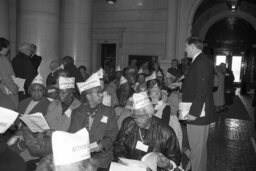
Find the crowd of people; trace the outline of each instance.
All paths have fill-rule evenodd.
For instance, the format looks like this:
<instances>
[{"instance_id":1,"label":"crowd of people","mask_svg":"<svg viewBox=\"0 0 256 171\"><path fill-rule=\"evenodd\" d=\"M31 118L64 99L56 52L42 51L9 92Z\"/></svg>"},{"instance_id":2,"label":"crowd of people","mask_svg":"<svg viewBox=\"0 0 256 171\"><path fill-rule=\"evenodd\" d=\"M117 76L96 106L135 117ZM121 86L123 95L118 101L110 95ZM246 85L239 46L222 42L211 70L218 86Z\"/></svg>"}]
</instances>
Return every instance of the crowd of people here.
<instances>
[{"instance_id":1,"label":"crowd of people","mask_svg":"<svg viewBox=\"0 0 256 171\"><path fill-rule=\"evenodd\" d=\"M85 66L76 67L73 57L64 56L60 62L55 60L50 63L50 72L45 82L38 71L42 57L36 55L36 48L34 44L25 43L20 46L17 56L11 61L7 58L9 50L9 41L0 37L0 76L1 80L0 89L0 106L16 111L22 116L37 113L42 113L50 128L41 132L33 133L25 123L18 118L11 128L15 141L6 145L6 141L1 141L0 152L0 168L6 168L10 170L66 170L54 165L53 145L52 137L55 131L62 131L74 134L85 127L89 134L90 145L94 147L90 149L90 159L79 161L80 165L72 165L71 170L109 170L111 162L118 162L120 157L139 160L146 154L150 152L157 152L157 164L158 170L177 170L188 169L182 165L182 155L184 155L183 138L188 138L191 153L187 154L190 159L193 171L206 171L207 143L209 124L213 122L215 112L213 99L214 73L214 66L210 59L202 52L203 44L201 40L195 37L191 37L186 40L186 48L187 58L183 58L180 65L177 59L171 60L171 66L165 75L156 59L152 63L147 61L141 66L136 66L136 60L132 60L130 65L123 69L118 65L115 69L115 75L107 73L101 68L96 72L89 75ZM188 137L183 137L182 131L179 119L179 102L185 102L192 103L186 121ZM15 84L14 77L25 79L23 90ZM222 103L218 99L218 106L222 107ZM217 92L224 88L219 85ZM1 162L6 160L5 155L9 157L7 162ZM219 82L224 81L221 76ZM193 58L189 62L188 58ZM219 70L216 70L217 75Z\"/></svg>"}]
</instances>

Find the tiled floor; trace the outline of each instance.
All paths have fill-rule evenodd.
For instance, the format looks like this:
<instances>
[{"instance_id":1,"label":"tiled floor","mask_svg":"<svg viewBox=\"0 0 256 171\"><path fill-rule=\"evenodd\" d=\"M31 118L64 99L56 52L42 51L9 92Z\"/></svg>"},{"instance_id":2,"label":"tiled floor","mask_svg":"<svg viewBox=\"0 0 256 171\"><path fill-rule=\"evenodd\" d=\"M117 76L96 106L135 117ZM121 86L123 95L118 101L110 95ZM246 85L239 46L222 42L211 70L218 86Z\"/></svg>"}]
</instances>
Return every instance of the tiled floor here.
<instances>
[{"instance_id":1,"label":"tiled floor","mask_svg":"<svg viewBox=\"0 0 256 171\"><path fill-rule=\"evenodd\" d=\"M248 95L247 97L241 97L241 99L244 103L247 110L249 114L252 119L252 121L241 120L237 119L223 118L219 118L217 122L212 124L210 127L208 142L208 171L256 171L256 152L253 146L252 139L253 137L256 142L256 134L254 128L254 110L251 106L251 99Z\"/></svg>"}]
</instances>

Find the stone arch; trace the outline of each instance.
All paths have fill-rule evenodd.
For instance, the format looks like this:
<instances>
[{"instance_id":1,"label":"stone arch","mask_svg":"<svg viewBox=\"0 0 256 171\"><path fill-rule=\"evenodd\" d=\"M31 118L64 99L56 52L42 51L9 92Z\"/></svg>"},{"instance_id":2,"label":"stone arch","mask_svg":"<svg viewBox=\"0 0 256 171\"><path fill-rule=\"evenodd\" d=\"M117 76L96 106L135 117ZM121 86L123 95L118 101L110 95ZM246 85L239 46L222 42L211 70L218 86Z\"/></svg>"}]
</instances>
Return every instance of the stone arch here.
<instances>
[{"instance_id":1,"label":"stone arch","mask_svg":"<svg viewBox=\"0 0 256 171\"><path fill-rule=\"evenodd\" d=\"M238 11L234 14L233 12L229 11L224 11L222 12L217 14L213 16L209 19L208 19L206 23L202 24L202 26L200 30L198 31L199 35L200 38L204 40L205 36L206 36L207 32L213 24L222 19L230 17L235 17L240 18L246 21L252 25L255 30L256 30L256 23L254 22L256 19L255 17L245 12L239 11ZM200 24L199 22L198 24Z\"/></svg>"}]
</instances>

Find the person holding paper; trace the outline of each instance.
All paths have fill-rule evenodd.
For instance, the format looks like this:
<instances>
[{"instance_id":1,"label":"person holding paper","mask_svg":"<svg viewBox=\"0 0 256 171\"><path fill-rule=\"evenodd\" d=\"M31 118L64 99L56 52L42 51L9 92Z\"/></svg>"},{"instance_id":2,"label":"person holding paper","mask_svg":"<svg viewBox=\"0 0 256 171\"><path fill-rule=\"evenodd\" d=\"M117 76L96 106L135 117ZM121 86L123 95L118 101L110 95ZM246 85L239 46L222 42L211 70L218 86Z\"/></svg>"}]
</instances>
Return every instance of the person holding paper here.
<instances>
[{"instance_id":1,"label":"person holding paper","mask_svg":"<svg viewBox=\"0 0 256 171\"><path fill-rule=\"evenodd\" d=\"M214 67L212 61L202 52L203 48L203 42L199 38L195 37L191 37L186 40L186 46L185 50L188 58L192 58L192 62L183 83L182 92L182 102L187 102L192 103L187 116L187 130L189 143L191 151L191 158L190 156L193 171L206 171L207 169L206 165L207 159L207 143L209 127L210 123L214 122L214 118L215 112L212 92L213 86ZM202 110L205 106L204 111Z\"/></svg>"},{"instance_id":2,"label":"person holding paper","mask_svg":"<svg viewBox=\"0 0 256 171\"><path fill-rule=\"evenodd\" d=\"M114 108L103 105L102 102L103 95L102 88L100 82L98 73L94 73L88 78L86 82L78 83L77 84L80 94L87 99L87 103L83 104L72 112L71 117L71 122L70 127L68 131L69 132L73 133L85 127L89 132L91 148L91 155L92 159L96 161L96 165L98 169L103 170L107 170L113 157L112 153L113 143L116 137L118 130L116 119L116 116Z\"/></svg>"},{"instance_id":3,"label":"person holding paper","mask_svg":"<svg viewBox=\"0 0 256 171\"><path fill-rule=\"evenodd\" d=\"M43 79L40 74L33 79L33 80L30 86L29 87L28 91L31 97L28 98L23 100L19 103L18 110L19 113L22 114L30 114L38 112L42 113L45 116L47 112L47 109L50 103L50 102L45 96L45 87L43 81Z\"/></svg>"},{"instance_id":4,"label":"person holding paper","mask_svg":"<svg viewBox=\"0 0 256 171\"><path fill-rule=\"evenodd\" d=\"M113 151L114 151L115 160L118 160L119 157L124 157L124 158L140 160L146 154L150 152L159 152L157 164L159 168L168 170L174 168L175 166L179 166L181 159L181 153L179 145L177 138L173 129L163 122L158 118L154 116L154 108L145 92L140 93L136 93L132 95L133 103L133 108L134 112L132 116L125 119L122 124L121 128L118 134L115 142Z\"/></svg>"},{"instance_id":5,"label":"person holding paper","mask_svg":"<svg viewBox=\"0 0 256 171\"><path fill-rule=\"evenodd\" d=\"M0 91L3 91L1 92L9 97L7 98L10 98L15 107L15 109L17 109L19 101L18 100L18 88L16 84L14 82L12 78L14 76L15 76L12 65L11 64L7 56L8 56L10 50L9 49L10 44L8 40L2 37L0 37Z\"/></svg>"}]
</instances>

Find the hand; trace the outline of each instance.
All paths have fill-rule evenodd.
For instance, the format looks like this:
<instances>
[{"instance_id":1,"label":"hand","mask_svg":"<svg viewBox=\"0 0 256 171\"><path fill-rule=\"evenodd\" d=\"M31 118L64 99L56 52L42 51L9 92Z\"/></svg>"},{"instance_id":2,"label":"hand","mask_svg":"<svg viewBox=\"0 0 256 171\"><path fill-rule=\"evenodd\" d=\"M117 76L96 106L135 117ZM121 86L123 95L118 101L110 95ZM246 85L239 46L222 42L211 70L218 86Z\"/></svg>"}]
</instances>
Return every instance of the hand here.
<instances>
[{"instance_id":1,"label":"hand","mask_svg":"<svg viewBox=\"0 0 256 171\"><path fill-rule=\"evenodd\" d=\"M198 118L189 114L187 116L187 120L189 121L193 121L197 119Z\"/></svg>"},{"instance_id":2,"label":"hand","mask_svg":"<svg viewBox=\"0 0 256 171\"><path fill-rule=\"evenodd\" d=\"M102 144L100 142L96 144L98 145L96 146L90 150L92 151L90 152L98 152L103 151L103 147L104 148Z\"/></svg>"},{"instance_id":3,"label":"hand","mask_svg":"<svg viewBox=\"0 0 256 171\"><path fill-rule=\"evenodd\" d=\"M157 157L157 165L158 167L168 169L168 170L173 168L173 167L170 162L171 161L162 154L160 152Z\"/></svg>"},{"instance_id":4,"label":"hand","mask_svg":"<svg viewBox=\"0 0 256 171\"><path fill-rule=\"evenodd\" d=\"M48 129L44 131L47 136L51 136L52 134L55 130L53 129Z\"/></svg>"}]
</instances>

